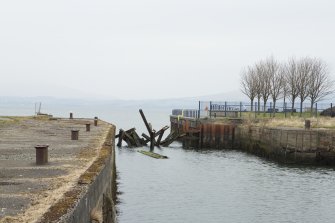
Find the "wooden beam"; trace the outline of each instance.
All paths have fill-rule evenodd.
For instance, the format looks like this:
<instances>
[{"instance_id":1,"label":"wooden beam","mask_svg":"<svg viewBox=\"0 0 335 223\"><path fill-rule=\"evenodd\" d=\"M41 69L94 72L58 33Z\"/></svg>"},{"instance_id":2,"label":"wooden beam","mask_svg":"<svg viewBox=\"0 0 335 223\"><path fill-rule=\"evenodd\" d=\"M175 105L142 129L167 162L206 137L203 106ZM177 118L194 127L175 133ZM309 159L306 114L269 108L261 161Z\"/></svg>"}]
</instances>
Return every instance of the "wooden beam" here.
<instances>
[{"instance_id":1,"label":"wooden beam","mask_svg":"<svg viewBox=\"0 0 335 223\"><path fill-rule=\"evenodd\" d=\"M124 137L124 132L121 128L119 131L118 137L118 141L117 145L118 147L122 147L122 141Z\"/></svg>"},{"instance_id":2,"label":"wooden beam","mask_svg":"<svg viewBox=\"0 0 335 223\"><path fill-rule=\"evenodd\" d=\"M142 110L143 109L139 109L140 114L146 127L149 134L150 135L152 131L152 129L147 121L147 120Z\"/></svg>"}]
</instances>

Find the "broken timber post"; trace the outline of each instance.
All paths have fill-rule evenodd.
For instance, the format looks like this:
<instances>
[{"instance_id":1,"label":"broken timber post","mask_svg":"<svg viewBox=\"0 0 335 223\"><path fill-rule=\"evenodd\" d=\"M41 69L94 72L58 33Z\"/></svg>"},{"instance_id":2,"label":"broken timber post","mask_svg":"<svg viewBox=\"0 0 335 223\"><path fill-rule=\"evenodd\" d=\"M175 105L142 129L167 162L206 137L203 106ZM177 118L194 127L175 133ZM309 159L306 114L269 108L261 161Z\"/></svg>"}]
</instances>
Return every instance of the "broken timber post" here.
<instances>
[{"instance_id":1,"label":"broken timber post","mask_svg":"<svg viewBox=\"0 0 335 223\"><path fill-rule=\"evenodd\" d=\"M146 143L150 142L151 138L150 140L150 136L149 136L144 133L142 133L142 137L146 140L143 141Z\"/></svg>"},{"instance_id":2,"label":"broken timber post","mask_svg":"<svg viewBox=\"0 0 335 223\"><path fill-rule=\"evenodd\" d=\"M122 146L122 141L124 137L124 132L121 128L119 131L118 137L119 135L118 140L117 146L120 147Z\"/></svg>"},{"instance_id":3,"label":"broken timber post","mask_svg":"<svg viewBox=\"0 0 335 223\"><path fill-rule=\"evenodd\" d=\"M142 143L138 135L135 131L132 131L130 134L134 140L135 143L137 147L143 146L142 145Z\"/></svg>"},{"instance_id":4,"label":"broken timber post","mask_svg":"<svg viewBox=\"0 0 335 223\"><path fill-rule=\"evenodd\" d=\"M164 127L155 134L159 136L157 140L156 145L157 146L159 147L163 136L165 131L170 127L168 126L166 126Z\"/></svg>"},{"instance_id":5,"label":"broken timber post","mask_svg":"<svg viewBox=\"0 0 335 223\"><path fill-rule=\"evenodd\" d=\"M142 109L139 109L140 114L147 129L150 136L150 149L152 152L156 143L155 139L156 135L155 129L154 131L150 123L148 123L146 118L144 114ZM143 134L142 135L143 137Z\"/></svg>"},{"instance_id":6,"label":"broken timber post","mask_svg":"<svg viewBox=\"0 0 335 223\"><path fill-rule=\"evenodd\" d=\"M142 110L143 109L139 109L140 114L148 131L149 134L151 134L152 130L150 127L149 123L148 123L146 118Z\"/></svg>"},{"instance_id":7,"label":"broken timber post","mask_svg":"<svg viewBox=\"0 0 335 223\"><path fill-rule=\"evenodd\" d=\"M150 141L151 139L150 144L150 151L153 151L154 150L155 142L155 131L152 131L150 134Z\"/></svg>"},{"instance_id":8,"label":"broken timber post","mask_svg":"<svg viewBox=\"0 0 335 223\"><path fill-rule=\"evenodd\" d=\"M183 135L184 134L181 134L177 132L171 132L166 138L166 139L161 142L161 145L165 147L169 146L169 145Z\"/></svg>"}]
</instances>

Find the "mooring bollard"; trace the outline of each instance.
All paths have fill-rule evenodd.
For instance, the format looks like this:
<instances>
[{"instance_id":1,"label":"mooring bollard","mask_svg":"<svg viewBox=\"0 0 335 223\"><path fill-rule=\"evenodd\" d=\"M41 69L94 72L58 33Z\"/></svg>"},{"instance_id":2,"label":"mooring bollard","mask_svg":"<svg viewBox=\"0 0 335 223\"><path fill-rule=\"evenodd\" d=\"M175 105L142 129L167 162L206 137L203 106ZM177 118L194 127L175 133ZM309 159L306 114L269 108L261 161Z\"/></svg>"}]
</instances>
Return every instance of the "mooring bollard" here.
<instances>
[{"instance_id":1,"label":"mooring bollard","mask_svg":"<svg viewBox=\"0 0 335 223\"><path fill-rule=\"evenodd\" d=\"M70 119L73 119L73 114L74 113L70 112Z\"/></svg>"},{"instance_id":2,"label":"mooring bollard","mask_svg":"<svg viewBox=\"0 0 335 223\"><path fill-rule=\"evenodd\" d=\"M43 165L47 163L48 163L48 149L49 145L37 145L35 146L36 152L36 165Z\"/></svg>"},{"instance_id":3,"label":"mooring bollard","mask_svg":"<svg viewBox=\"0 0 335 223\"><path fill-rule=\"evenodd\" d=\"M311 126L311 121L309 120L305 120L305 129L309 130Z\"/></svg>"},{"instance_id":4,"label":"mooring bollard","mask_svg":"<svg viewBox=\"0 0 335 223\"><path fill-rule=\"evenodd\" d=\"M71 140L78 140L79 138L79 130L71 130Z\"/></svg>"},{"instance_id":5,"label":"mooring bollard","mask_svg":"<svg viewBox=\"0 0 335 223\"><path fill-rule=\"evenodd\" d=\"M98 124L98 117L94 117L94 126L97 126Z\"/></svg>"},{"instance_id":6,"label":"mooring bollard","mask_svg":"<svg viewBox=\"0 0 335 223\"><path fill-rule=\"evenodd\" d=\"M92 124L88 123L86 125L86 131L89 132L90 130L90 125Z\"/></svg>"}]
</instances>

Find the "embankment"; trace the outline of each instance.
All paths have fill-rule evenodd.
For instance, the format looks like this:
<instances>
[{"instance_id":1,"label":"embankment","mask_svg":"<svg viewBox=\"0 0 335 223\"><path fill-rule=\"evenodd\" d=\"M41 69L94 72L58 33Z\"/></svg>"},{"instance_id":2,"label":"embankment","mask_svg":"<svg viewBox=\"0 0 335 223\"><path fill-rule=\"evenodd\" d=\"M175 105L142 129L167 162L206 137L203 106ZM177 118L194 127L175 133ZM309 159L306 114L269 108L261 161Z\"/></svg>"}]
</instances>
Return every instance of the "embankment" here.
<instances>
[{"instance_id":1,"label":"embankment","mask_svg":"<svg viewBox=\"0 0 335 223\"><path fill-rule=\"evenodd\" d=\"M199 149L203 148L218 149L235 149L244 151L284 163L292 163L322 165L335 165L335 130L317 128L306 130L302 128L269 127L250 124L243 124L243 120L237 119L226 119L221 121L210 119L196 119L171 116L171 130L186 133L182 140L184 148L195 148Z\"/></svg>"}]
</instances>

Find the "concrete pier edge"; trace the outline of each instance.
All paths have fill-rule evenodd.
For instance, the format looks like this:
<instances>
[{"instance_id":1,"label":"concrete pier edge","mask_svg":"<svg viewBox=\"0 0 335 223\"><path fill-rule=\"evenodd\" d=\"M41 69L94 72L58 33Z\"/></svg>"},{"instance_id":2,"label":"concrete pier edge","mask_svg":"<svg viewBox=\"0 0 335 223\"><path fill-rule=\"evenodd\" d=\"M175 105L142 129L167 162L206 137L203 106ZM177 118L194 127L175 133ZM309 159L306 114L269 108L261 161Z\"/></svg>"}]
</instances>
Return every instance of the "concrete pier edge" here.
<instances>
[{"instance_id":1,"label":"concrete pier edge","mask_svg":"<svg viewBox=\"0 0 335 223\"><path fill-rule=\"evenodd\" d=\"M38 222L40 223L47 222L86 223L94 221L97 222L112 223L116 222L115 196L116 192L116 175L115 152L115 126L110 124L110 127L104 141L99 151L99 154L90 167L79 177L77 185L65 193L61 199L49 208L49 209L41 218ZM93 219L97 213L93 212L97 212L101 219ZM105 202L103 198L108 199L109 202Z\"/></svg>"}]
</instances>

